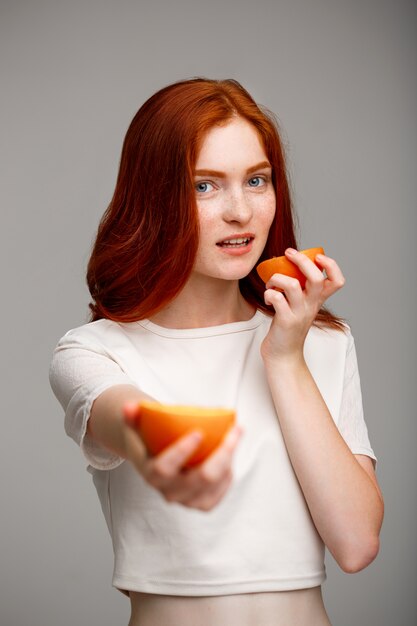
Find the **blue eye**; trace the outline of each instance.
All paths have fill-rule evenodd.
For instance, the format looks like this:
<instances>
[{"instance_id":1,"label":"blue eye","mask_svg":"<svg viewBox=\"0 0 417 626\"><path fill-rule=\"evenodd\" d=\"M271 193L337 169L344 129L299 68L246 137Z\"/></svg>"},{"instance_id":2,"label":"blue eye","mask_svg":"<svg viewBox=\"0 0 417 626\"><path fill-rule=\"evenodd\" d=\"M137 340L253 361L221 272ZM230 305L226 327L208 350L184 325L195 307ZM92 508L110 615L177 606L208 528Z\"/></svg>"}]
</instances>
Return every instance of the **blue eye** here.
<instances>
[{"instance_id":1,"label":"blue eye","mask_svg":"<svg viewBox=\"0 0 417 626\"><path fill-rule=\"evenodd\" d=\"M253 187L258 187L263 185L261 184L265 184L266 181L261 177L257 176L258 177L254 177L249 180L249 185ZM254 181L258 181L260 183L258 184L250 184Z\"/></svg>"},{"instance_id":2,"label":"blue eye","mask_svg":"<svg viewBox=\"0 0 417 626\"><path fill-rule=\"evenodd\" d=\"M213 189L213 186L211 183L207 182L198 182L196 185L196 190L201 193L205 193L212 190L212 189L207 189L207 186L211 186Z\"/></svg>"}]
</instances>

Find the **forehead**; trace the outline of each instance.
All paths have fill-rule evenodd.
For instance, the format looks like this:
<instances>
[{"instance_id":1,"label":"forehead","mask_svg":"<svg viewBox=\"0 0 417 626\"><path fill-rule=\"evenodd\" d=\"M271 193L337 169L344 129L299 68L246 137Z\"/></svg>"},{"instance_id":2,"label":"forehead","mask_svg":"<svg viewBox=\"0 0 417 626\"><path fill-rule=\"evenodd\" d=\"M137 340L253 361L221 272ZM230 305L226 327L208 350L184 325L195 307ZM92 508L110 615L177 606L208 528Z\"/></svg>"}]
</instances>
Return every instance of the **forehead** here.
<instances>
[{"instance_id":1,"label":"forehead","mask_svg":"<svg viewBox=\"0 0 417 626\"><path fill-rule=\"evenodd\" d=\"M218 166L223 162L229 166L231 160L246 163L254 159L263 160L267 158L263 144L257 131L253 125L247 121L241 118L236 118L226 124L221 126L216 126L210 129L203 138L200 149L197 156L196 167L207 166L214 163Z\"/></svg>"}]
</instances>

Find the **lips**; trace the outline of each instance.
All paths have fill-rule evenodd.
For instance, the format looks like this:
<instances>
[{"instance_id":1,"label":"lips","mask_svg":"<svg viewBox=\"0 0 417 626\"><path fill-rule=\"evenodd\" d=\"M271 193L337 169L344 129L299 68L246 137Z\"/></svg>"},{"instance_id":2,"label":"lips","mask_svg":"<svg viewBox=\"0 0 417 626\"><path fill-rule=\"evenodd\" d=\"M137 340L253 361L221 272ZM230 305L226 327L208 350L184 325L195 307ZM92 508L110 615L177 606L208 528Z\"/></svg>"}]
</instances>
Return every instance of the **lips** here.
<instances>
[{"instance_id":1,"label":"lips","mask_svg":"<svg viewBox=\"0 0 417 626\"><path fill-rule=\"evenodd\" d=\"M231 248L237 248L246 246L254 239L254 235L251 233L245 233L241 234L234 234L216 243L217 246Z\"/></svg>"}]
</instances>

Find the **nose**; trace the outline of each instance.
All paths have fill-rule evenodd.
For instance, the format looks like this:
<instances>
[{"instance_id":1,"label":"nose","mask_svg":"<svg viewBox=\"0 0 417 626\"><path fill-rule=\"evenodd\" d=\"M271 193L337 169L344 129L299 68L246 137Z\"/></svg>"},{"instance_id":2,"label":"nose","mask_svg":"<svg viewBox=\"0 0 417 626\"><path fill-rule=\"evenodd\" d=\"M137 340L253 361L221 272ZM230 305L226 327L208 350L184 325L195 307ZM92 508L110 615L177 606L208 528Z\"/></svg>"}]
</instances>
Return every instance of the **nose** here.
<instances>
[{"instance_id":1,"label":"nose","mask_svg":"<svg viewBox=\"0 0 417 626\"><path fill-rule=\"evenodd\" d=\"M242 224L248 223L252 217L253 211L250 199L245 194L243 190L230 192L224 200L224 205L223 216L226 222L236 222Z\"/></svg>"}]
</instances>

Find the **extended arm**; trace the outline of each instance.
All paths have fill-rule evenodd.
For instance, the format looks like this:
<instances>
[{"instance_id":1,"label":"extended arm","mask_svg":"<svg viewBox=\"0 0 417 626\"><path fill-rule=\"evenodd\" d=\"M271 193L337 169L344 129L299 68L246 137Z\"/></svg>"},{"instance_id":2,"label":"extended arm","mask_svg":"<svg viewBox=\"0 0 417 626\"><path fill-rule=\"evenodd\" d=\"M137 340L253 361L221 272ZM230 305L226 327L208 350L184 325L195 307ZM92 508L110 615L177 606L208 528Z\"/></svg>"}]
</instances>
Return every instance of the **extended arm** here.
<instances>
[{"instance_id":1,"label":"extended arm","mask_svg":"<svg viewBox=\"0 0 417 626\"><path fill-rule=\"evenodd\" d=\"M64 409L66 432L82 447L89 464L98 469L114 469L126 458L150 485L159 491L168 502L175 502L205 511L211 510L224 496L232 480L232 457L240 436L240 429L237 425L225 437L223 442L204 463L188 471L183 471L183 465L201 443L200 433L189 433L154 458L149 456L136 429L136 422L140 415L140 401L150 397L142 392L101 345L85 338L81 332L79 338L74 337L75 331L63 337L54 353L50 371L50 382L56 396Z\"/></svg>"}]
</instances>

